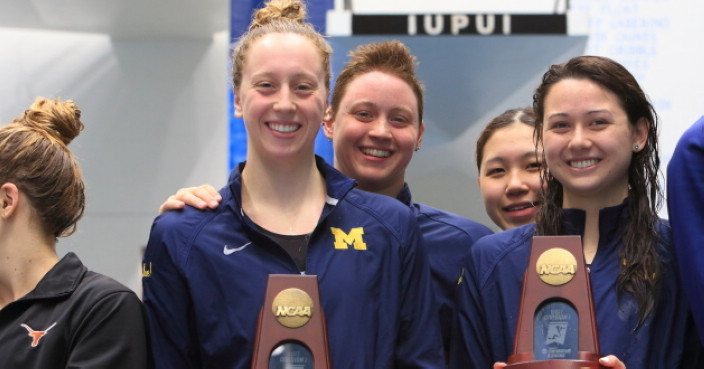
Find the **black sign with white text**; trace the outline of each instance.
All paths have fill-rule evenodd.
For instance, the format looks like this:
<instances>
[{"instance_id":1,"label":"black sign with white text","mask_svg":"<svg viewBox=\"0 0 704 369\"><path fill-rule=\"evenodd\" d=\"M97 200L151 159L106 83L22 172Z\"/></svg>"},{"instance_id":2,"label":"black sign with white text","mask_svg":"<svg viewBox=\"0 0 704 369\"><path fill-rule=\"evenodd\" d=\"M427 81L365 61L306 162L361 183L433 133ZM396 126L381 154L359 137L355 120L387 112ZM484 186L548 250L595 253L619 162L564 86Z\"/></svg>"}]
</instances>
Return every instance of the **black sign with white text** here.
<instances>
[{"instance_id":1,"label":"black sign with white text","mask_svg":"<svg viewBox=\"0 0 704 369\"><path fill-rule=\"evenodd\" d=\"M567 34L567 16L563 14L431 14L423 15L352 15L352 35L492 35Z\"/></svg>"}]
</instances>

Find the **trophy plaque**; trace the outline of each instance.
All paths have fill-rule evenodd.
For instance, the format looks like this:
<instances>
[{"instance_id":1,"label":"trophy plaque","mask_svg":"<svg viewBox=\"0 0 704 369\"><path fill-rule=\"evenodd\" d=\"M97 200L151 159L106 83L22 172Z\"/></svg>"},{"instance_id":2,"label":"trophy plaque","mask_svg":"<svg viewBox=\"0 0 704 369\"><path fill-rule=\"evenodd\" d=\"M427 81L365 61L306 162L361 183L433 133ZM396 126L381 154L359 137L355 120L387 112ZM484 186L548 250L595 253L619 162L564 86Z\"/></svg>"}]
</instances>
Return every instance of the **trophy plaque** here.
<instances>
[{"instance_id":1,"label":"trophy plaque","mask_svg":"<svg viewBox=\"0 0 704 369\"><path fill-rule=\"evenodd\" d=\"M330 363L327 336L324 316L320 303L317 276L313 275L270 274L268 278L264 304L260 313L254 345L254 353L252 361L252 369L330 369Z\"/></svg>"},{"instance_id":2,"label":"trophy plaque","mask_svg":"<svg viewBox=\"0 0 704 369\"><path fill-rule=\"evenodd\" d=\"M599 347L594 306L592 299L590 283L584 260L580 236L535 236L532 241L531 252L523 283L523 290L516 331L513 354L507 359L508 369L565 369L602 368L598 361L599 357Z\"/></svg>"}]
</instances>

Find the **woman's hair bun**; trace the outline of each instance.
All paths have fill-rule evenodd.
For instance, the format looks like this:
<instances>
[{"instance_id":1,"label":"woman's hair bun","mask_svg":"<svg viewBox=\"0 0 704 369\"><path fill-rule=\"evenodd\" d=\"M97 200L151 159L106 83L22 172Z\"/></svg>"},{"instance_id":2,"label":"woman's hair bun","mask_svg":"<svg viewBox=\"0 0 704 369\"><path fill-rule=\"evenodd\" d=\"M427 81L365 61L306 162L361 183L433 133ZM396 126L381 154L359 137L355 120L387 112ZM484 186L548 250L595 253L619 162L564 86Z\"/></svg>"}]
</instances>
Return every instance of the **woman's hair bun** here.
<instances>
[{"instance_id":1,"label":"woman's hair bun","mask_svg":"<svg viewBox=\"0 0 704 369\"><path fill-rule=\"evenodd\" d=\"M77 105L71 100L48 99L43 97L37 97L30 107L25 112L23 117L14 120L14 123L21 124L45 131L62 142L67 145L83 130L84 126L80 119L81 112Z\"/></svg>"},{"instance_id":2,"label":"woman's hair bun","mask_svg":"<svg viewBox=\"0 0 704 369\"><path fill-rule=\"evenodd\" d=\"M306 9L304 4L299 0L273 0L266 3L265 6L257 11L254 16L250 26L250 30L267 24L276 21L286 19L293 21L302 22L306 19Z\"/></svg>"}]
</instances>

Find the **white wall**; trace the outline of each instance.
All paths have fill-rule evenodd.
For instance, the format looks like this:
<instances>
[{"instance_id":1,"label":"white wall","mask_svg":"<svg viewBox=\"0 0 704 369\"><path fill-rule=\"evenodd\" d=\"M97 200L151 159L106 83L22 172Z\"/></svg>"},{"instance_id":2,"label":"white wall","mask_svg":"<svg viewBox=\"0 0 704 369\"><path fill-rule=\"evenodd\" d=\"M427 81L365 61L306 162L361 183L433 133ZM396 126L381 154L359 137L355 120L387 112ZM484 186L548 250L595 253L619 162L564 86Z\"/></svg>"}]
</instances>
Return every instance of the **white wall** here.
<instances>
[{"instance_id":1,"label":"white wall","mask_svg":"<svg viewBox=\"0 0 704 369\"><path fill-rule=\"evenodd\" d=\"M87 209L76 234L59 242L59 254L74 250L90 268L111 276L135 289L140 289L140 249L147 241L150 225L161 202L178 188L205 183L223 185L227 177L227 134L228 34L217 34L211 39L171 40L115 40L101 34L38 31L0 28L0 82L0 121L4 123L21 114L37 95L75 100L81 109L85 130L69 145L78 157L83 170L87 189Z\"/></svg>"}]
</instances>

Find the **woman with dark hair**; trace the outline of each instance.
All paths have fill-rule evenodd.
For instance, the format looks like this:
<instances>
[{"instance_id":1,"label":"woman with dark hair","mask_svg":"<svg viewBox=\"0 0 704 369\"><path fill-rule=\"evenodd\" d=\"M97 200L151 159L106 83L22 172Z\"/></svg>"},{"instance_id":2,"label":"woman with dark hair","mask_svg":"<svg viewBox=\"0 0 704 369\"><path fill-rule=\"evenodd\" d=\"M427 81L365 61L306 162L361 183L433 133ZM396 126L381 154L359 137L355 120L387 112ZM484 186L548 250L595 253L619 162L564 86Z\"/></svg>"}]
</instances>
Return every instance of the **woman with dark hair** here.
<instances>
[{"instance_id":1,"label":"woman with dark hair","mask_svg":"<svg viewBox=\"0 0 704 369\"><path fill-rule=\"evenodd\" d=\"M526 225L481 239L470 252L466 265L468 274L460 288L459 333L453 346L452 367L487 368L495 362L505 361L512 352L523 281L533 235L581 235L584 258L589 269L602 355L614 355L631 368L696 368L689 360L697 357L687 350L700 344L690 337L689 310L681 290L667 223L656 217L661 195L658 181L657 116L646 96L632 75L620 64L604 57L582 56L552 67L546 72L534 95L537 141L546 165L543 170L544 202L538 213L537 224ZM623 365L610 356L610 364L603 359L602 365Z\"/></svg>"},{"instance_id":2,"label":"woman with dark hair","mask_svg":"<svg viewBox=\"0 0 704 369\"><path fill-rule=\"evenodd\" d=\"M145 318L141 303L135 293L112 279L88 270L72 251L59 260L56 250L57 238L72 235L84 211L85 203L84 185L81 172L74 156L67 146L84 127L80 119L81 112L73 101L47 99L39 97L23 115L0 129L0 286L0 368L149 368L149 360Z\"/></svg>"},{"instance_id":3,"label":"woman with dark hair","mask_svg":"<svg viewBox=\"0 0 704 369\"><path fill-rule=\"evenodd\" d=\"M491 120L480 134L476 144L476 161L478 172L477 182L484 201L486 212L495 224L503 230L534 222L540 205L539 197L541 192L540 173L542 166L542 154L537 151L534 143L535 115L532 108L519 108L508 110Z\"/></svg>"}]
</instances>

